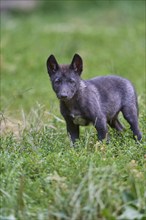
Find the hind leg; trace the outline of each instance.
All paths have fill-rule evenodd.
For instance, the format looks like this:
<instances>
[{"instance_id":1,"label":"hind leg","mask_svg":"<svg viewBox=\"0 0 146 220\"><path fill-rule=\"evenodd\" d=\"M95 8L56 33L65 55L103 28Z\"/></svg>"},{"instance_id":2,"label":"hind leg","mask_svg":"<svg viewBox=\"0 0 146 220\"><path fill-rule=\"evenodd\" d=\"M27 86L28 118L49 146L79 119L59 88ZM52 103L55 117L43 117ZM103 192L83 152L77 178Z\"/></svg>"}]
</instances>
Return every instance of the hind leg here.
<instances>
[{"instance_id":1,"label":"hind leg","mask_svg":"<svg viewBox=\"0 0 146 220\"><path fill-rule=\"evenodd\" d=\"M134 105L134 108L133 106L131 107L124 107L122 110L123 115L124 117L130 125L130 127L133 133L134 137L134 139L136 139L140 141L142 138L142 136L138 126L138 118L137 109ZM135 138L136 137L138 138Z\"/></svg>"},{"instance_id":2,"label":"hind leg","mask_svg":"<svg viewBox=\"0 0 146 220\"><path fill-rule=\"evenodd\" d=\"M118 119L116 120L115 120L113 124L113 129L114 127L117 131L121 131L120 132L124 130L124 126L122 125Z\"/></svg>"},{"instance_id":3,"label":"hind leg","mask_svg":"<svg viewBox=\"0 0 146 220\"><path fill-rule=\"evenodd\" d=\"M120 132L124 130L124 127L120 122L117 116L115 118L114 116L114 120L113 118L111 122L109 122L109 124L110 126Z\"/></svg>"}]
</instances>

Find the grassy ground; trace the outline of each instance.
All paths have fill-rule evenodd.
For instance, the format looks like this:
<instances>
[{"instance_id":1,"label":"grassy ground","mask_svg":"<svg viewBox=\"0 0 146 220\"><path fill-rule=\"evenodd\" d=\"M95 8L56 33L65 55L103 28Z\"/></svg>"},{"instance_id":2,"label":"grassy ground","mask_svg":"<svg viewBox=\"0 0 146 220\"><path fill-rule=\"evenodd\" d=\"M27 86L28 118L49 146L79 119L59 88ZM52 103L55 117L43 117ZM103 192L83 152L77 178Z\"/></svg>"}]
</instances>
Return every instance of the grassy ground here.
<instances>
[{"instance_id":1,"label":"grassy ground","mask_svg":"<svg viewBox=\"0 0 146 220\"><path fill-rule=\"evenodd\" d=\"M2 14L1 25L1 121L2 135L1 139L0 188L1 206L0 219L33 219L44 220L49 219L86 220L103 219L120 220L146 219L146 142L145 137L139 145L135 143L128 125L120 115L122 121L128 129L120 135L109 128L111 139L109 144L100 144L96 139L96 133L93 127L81 128L81 140L78 141L76 149L71 149L66 132L65 124L59 112L59 104L52 90L46 70L46 59L51 53L55 54L60 63L69 63L76 52L80 54L84 61L84 71L82 77L86 79L91 77L113 73L130 79L135 85L138 95L140 109L139 120L141 131L145 134L145 105L144 101L145 75L145 57L144 53L145 39L144 1L127 1L116 4L110 1L99 2L86 2L82 5L74 1L64 4L51 4L40 11L24 14L17 13L9 14Z\"/></svg>"}]
</instances>

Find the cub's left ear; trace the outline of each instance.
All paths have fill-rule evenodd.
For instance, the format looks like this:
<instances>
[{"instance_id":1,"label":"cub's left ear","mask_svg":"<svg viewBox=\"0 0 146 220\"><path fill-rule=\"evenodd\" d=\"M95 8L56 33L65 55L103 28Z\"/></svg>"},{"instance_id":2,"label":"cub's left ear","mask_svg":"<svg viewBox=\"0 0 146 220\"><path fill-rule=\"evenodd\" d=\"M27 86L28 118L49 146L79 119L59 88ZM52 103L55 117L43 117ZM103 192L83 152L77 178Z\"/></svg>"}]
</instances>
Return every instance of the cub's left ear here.
<instances>
[{"instance_id":1,"label":"cub's left ear","mask_svg":"<svg viewBox=\"0 0 146 220\"><path fill-rule=\"evenodd\" d=\"M81 75L81 73L83 69L83 62L81 57L77 54L75 54L72 61L70 65L70 69L72 69L80 75Z\"/></svg>"}]
</instances>

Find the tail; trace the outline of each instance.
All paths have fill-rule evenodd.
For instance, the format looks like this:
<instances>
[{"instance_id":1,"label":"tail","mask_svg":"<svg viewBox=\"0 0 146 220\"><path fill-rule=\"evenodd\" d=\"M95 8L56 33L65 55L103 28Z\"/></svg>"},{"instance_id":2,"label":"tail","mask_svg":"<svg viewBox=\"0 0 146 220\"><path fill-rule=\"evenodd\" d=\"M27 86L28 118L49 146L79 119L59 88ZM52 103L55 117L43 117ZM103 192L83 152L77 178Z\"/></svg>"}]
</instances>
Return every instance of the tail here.
<instances>
[{"instance_id":1,"label":"tail","mask_svg":"<svg viewBox=\"0 0 146 220\"><path fill-rule=\"evenodd\" d=\"M134 87L134 92L136 104L137 112L137 116L139 116L139 112L138 99L137 94L135 89Z\"/></svg>"}]
</instances>

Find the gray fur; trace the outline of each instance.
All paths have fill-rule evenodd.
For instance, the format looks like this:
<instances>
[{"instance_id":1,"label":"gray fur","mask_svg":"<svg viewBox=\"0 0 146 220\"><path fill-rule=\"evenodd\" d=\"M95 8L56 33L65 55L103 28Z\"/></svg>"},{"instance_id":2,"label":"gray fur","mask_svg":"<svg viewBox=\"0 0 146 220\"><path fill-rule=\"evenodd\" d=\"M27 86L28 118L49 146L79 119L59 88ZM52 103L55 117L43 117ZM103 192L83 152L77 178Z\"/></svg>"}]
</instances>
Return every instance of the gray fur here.
<instances>
[{"instance_id":1,"label":"gray fur","mask_svg":"<svg viewBox=\"0 0 146 220\"><path fill-rule=\"evenodd\" d=\"M59 65L53 55L49 56L47 63L47 67L48 71L52 84L53 89L60 101L60 110L66 122L67 130L70 136L73 143L79 138L79 125L87 125L91 122L95 127L98 134L98 139L101 140L105 139L108 131L107 128L107 123L113 128L119 131L123 131L123 127L118 118L118 115L120 111L122 112L124 117L129 123L134 136L137 140L141 140L142 136L139 130L138 125L138 109L137 98L135 90L133 86L130 81L124 78L117 76L112 75L108 76L103 76L94 78L87 80L82 80L80 77L83 68L83 64L82 59L78 54L75 54L72 61L70 65Z\"/></svg>"}]
</instances>

